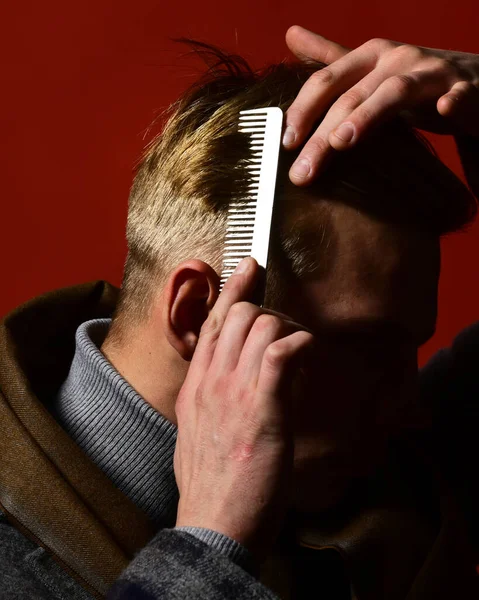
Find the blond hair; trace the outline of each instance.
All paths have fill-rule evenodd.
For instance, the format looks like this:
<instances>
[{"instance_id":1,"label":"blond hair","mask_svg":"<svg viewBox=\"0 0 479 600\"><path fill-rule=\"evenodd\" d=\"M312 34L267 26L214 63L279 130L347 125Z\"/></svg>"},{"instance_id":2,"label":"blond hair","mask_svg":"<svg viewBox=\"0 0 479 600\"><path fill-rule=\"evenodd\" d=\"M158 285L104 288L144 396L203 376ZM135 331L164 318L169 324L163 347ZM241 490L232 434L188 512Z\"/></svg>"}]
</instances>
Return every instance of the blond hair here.
<instances>
[{"instance_id":1,"label":"blond hair","mask_svg":"<svg viewBox=\"0 0 479 600\"><path fill-rule=\"evenodd\" d=\"M148 147L138 167L130 195L127 225L128 252L119 303L114 318L114 328L118 332L128 323L134 323L147 318L153 293L160 289L173 269L185 259L197 258L207 262L220 274L227 208L232 192L240 193L249 182L245 170L237 167L247 155L246 140L236 131L239 110L276 105L286 110L312 72L321 68L323 64L279 63L255 72L241 57L228 55L214 47L196 42L190 42L209 66L208 72L168 110L162 132ZM342 154L328 173L312 187L319 192L357 203L360 209L378 213L381 218L397 218L408 226L423 228L437 235L459 228L471 220L475 212L475 201L464 186L442 164L402 121L396 120L379 133L380 143L372 139L368 146L382 148L374 159L368 158L367 144L357 151ZM281 151L275 223L272 239L274 277L269 279L274 295L281 294L277 273L286 269L300 278L315 269L316 252L311 252L311 241L316 227L315 245L327 239L329 202L323 208L314 224L295 225L301 216L293 200L300 193L288 182L287 169L293 157ZM383 147L393 141L405 148L399 173L396 160L388 159ZM392 190L387 203L375 200L374 182L379 179ZM417 202L419 187L423 190L424 202ZM413 202L406 200L412 193L415 197ZM394 194L398 202L391 201Z\"/></svg>"}]
</instances>

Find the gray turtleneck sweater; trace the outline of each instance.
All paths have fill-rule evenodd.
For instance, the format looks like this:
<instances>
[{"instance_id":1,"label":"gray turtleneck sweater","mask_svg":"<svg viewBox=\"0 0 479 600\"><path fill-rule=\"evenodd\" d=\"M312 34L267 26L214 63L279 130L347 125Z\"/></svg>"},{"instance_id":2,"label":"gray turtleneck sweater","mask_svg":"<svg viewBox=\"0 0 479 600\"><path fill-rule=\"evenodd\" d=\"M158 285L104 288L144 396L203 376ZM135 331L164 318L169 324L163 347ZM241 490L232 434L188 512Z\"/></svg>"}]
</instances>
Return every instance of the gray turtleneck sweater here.
<instances>
[{"instance_id":1,"label":"gray turtleneck sweater","mask_svg":"<svg viewBox=\"0 0 479 600\"><path fill-rule=\"evenodd\" d=\"M116 370L100 351L112 320L100 319L83 323L76 332L76 350L68 377L59 391L54 404L54 416L73 439L113 482L121 490L161 528L174 527L179 496L174 474L173 459L178 428L165 418L142 398ZM195 527L179 527L174 529L185 531L241 566L249 565L251 557L247 549L226 535L207 529Z\"/></svg>"}]
</instances>

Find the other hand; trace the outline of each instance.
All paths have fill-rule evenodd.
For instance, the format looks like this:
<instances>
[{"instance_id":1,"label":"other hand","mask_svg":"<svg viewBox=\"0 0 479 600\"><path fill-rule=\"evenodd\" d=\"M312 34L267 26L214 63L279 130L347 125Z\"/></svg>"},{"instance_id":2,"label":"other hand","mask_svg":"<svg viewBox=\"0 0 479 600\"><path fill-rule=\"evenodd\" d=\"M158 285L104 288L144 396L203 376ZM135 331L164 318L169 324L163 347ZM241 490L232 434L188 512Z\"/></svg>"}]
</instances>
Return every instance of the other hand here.
<instances>
[{"instance_id":1,"label":"other hand","mask_svg":"<svg viewBox=\"0 0 479 600\"><path fill-rule=\"evenodd\" d=\"M381 39L373 39L355 49L351 50L299 26L293 26L287 32L286 41L293 53L303 61L326 63L326 67L315 72L304 85L286 114L284 147L293 149L303 143L315 123L324 115L322 122L304 147L290 170L290 180L297 185L304 185L312 181L319 172L325 160L334 149L340 151L350 148L381 122L401 114L415 127L433 132L460 135L479 136L479 55L461 52L433 49Z\"/></svg>"}]
</instances>

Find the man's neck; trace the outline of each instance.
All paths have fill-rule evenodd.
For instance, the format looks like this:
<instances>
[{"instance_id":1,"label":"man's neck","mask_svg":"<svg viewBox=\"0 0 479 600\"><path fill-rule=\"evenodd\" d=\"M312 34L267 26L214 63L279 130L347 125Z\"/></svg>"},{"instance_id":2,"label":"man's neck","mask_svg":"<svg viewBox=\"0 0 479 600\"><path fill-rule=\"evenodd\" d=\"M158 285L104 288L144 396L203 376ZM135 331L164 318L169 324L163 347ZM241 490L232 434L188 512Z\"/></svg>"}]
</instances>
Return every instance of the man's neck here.
<instances>
[{"instance_id":1,"label":"man's neck","mask_svg":"<svg viewBox=\"0 0 479 600\"><path fill-rule=\"evenodd\" d=\"M119 343L108 335L101 347L101 352L122 376L137 392L146 401L172 423L177 424L175 409L176 399L186 376L190 364L180 357L163 336L155 336L155 332L145 326L136 330L134 335L126 336L127 343Z\"/></svg>"}]
</instances>

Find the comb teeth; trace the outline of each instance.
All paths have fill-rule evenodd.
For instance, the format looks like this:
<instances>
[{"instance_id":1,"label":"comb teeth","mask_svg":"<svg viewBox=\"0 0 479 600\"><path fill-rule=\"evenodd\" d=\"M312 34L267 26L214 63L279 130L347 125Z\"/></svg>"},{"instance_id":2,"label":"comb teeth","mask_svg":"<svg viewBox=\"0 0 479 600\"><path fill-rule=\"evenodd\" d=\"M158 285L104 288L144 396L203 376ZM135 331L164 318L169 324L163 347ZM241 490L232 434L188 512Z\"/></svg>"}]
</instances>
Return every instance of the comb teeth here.
<instances>
[{"instance_id":1,"label":"comb teeth","mask_svg":"<svg viewBox=\"0 0 479 600\"><path fill-rule=\"evenodd\" d=\"M234 196L228 208L227 223L220 288L220 292L226 281L241 260L248 256L253 256L262 267L266 268L275 184L283 115L279 108L271 107L269 108L241 111L239 116L238 131L249 136L249 154L246 167L251 182L248 186L248 195L240 198Z\"/></svg>"}]
</instances>

